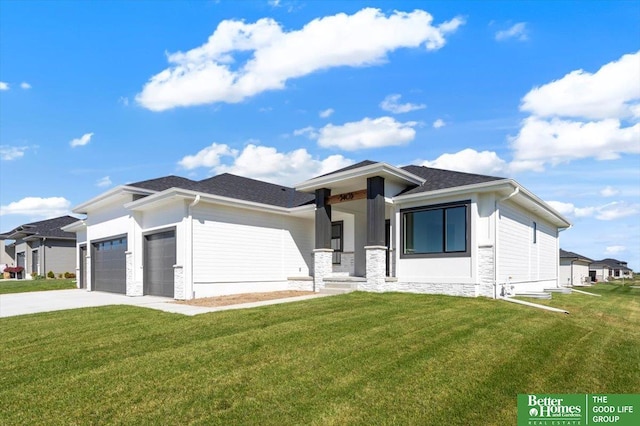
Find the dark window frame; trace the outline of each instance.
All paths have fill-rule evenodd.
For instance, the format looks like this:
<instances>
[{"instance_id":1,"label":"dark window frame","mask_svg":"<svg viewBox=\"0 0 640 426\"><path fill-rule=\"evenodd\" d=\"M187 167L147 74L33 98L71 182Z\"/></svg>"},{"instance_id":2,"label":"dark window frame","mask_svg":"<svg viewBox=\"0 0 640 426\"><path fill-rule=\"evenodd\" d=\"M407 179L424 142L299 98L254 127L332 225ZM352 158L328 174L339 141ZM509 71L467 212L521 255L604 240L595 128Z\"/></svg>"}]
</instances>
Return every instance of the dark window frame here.
<instances>
[{"instance_id":1,"label":"dark window frame","mask_svg":"<svg viewBox=\"0 0 640 426\"><path fill-rule=\"evenodd\" d=\"M403 209L400 210L401 232L400 231L401 245L400 259L425 258L446 258L467 257L471 256L471 200L462 200L460 201L422 206ZM465 207L465 251L457 251L445 252L447 242L446 231L446 226L443 226L443 251L434 253L406 253L406 248L405 244L406 236L406 213L425 211L442 210L443 219L446 215L445 212L448 208Z\"/></svg>"},{"instance_id":2,"label":"dark window frame","mask_svg":"<svg viewBox=\"0 0 640 426\"><path fill-rule=\"evenodd\" d=\"M330 240L333 241L333 226L339 226L340 231L340 235L339 239L340 243L340 247L337 249L333 249L334 251L332 257L332 264L341 264L341 254L344 249L344 221L331 221L331 236Z\"/></svg>"}]
</instances>

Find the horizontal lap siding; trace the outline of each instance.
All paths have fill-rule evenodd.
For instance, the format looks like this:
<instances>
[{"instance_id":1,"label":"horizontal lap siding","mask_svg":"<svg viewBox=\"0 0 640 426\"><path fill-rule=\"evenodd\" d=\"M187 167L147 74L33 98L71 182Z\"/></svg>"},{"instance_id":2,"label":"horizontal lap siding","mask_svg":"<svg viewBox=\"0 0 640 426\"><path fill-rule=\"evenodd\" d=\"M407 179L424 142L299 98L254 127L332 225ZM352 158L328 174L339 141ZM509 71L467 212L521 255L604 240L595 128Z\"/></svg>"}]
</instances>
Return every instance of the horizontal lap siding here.
<instances>
[{"instance_id":1,"label":"horizontal lap siding","mask_svg":"<svg viewBox=\"0 0 640 426\"><path fill-rule=\"evenodd\" d=\"M558 259L557 246L557 233L554 227L546 223L541 219L526 212L512 204L500 203L500 219L498 240L499 260L499 282L513 282L547 280L556 280ZM533 244L533 233L532 224L535 220L537 224L537 242Z\"/></svg>"},{"instance_id":2,"label":"horizontal lap siding","mask_svg":"<svg viewBox=\"0 0 640 426\"><path fill-rule=\"evenodd\" d=\"M209 208L201 208L194 211L193 241L194 247L194 282L226 282L283 280L290 275L308 274L312 247L312 222L279 215L248 210L243 210L220 206L213 206Z\"/></svg>"}]
</instances>

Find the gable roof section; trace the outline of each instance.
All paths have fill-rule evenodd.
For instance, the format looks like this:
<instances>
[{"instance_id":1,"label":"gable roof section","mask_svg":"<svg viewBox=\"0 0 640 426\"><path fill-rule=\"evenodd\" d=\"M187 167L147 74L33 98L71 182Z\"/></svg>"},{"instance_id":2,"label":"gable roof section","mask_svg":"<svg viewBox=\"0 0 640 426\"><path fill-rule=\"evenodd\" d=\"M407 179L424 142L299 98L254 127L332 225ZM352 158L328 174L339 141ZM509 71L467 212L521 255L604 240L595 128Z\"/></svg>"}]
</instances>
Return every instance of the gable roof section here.
<instances>
[{"instance_id":1,"label":"gable roof section","mask_svg":"<svg viewBox=\"0 0 640 426\"><path fill-rule=\"evenodd\" d=\"M409 188L397 195L413 194L444 189L502 180L506 178L466 173L426 167L422 166L409 165L400 168L426 180L423 184L413 188Z\"/></svg>"},{"instance_id":2,"label":"gable roof section","mask_svg":"<svg viewBox=\"0 0 640 426\"><path fill-rule=\"evenodd\" d=\"M198 184L198 182L183 177L173 175L132 183L126 185L128 186L161 192L172 187L186 189L194 189Z\"/></svg>"},{"instance_id":3,"label":"gable roof section","mask_svg":"<svg viewBox=\"0 0 640 426\"><path fill-rule=\"evenodd\" d=\"M626 266L628 262L621 261L611 258L606 258L601 260L595 261L590 265L595 268L605 266L609 267L611 269L616 269L627 270L631 271L631 269Z\"/></svg>"},{"instance_id":4,"label":"gable roof section","mask_svg":"<svg viewBox=\"0 0 640 426\"><path fill-rule=\"evenodd\" d=\"M0 234L0 240L10 239L41 238L75 239L75 233L63 231L61 228L77 221L78 219L67 215L50 219L30 223L19 226L10 231Z\"/></svg>"},{"instance_id":5,"label":"gable roof section","mask_svg":"<svg viewBox=\"0 0 640 426\"><path fill-rule=\"evenodd\" d=\"M577 260L591 263L594 261L593 260L587 257L570 251L566 251L560 248L559 253L559 257L562 258Z\"/></svg>"},{"instance_id":6,"label":"gable roof section","mask_svg":"<svg viewBox=\"0 0 640 426\"><path fill-rule=\"evenodd\" d=\"M351 165L319 176L313 177L316 178L328 176L346 171L352 170L364 167L369 165L376 164L377 162L369 160L364 160L362 161Z\"/></svg>"},{"instance_id":7,"label":"gable roof section","mask_svg":"<svg viewBox=\"0 0 640 426\"><path fill-rule=\"evenodd\" d=\"M314 195L297 191L292 188L226 173L200 181L194 188L186 188L209 194L280 207L290 208L312 203L315 199Z\"/></svg>"}]
</instances>

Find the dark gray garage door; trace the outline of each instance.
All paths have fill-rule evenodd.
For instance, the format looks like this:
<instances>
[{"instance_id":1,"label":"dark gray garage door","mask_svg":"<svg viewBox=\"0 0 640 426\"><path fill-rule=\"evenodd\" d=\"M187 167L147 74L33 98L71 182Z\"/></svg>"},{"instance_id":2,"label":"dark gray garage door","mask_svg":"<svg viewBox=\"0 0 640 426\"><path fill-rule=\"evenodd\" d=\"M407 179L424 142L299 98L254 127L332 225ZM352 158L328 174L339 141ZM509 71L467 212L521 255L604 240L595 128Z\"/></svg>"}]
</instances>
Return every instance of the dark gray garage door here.
<instances>
[{"instance_id":1,"label":"dark gray garage door","mask_svg":"<svg viewBox=\"0 0 640 426\"><path fill-rule=\"evenodd\" d=\"M174 266L176 262L176 251L175 230L145 235L145 243L144 284L144 294L169 297L174 297Z\"/></svg>"},{"instance_id":2,"label":"dark gray garage door","mask_svg":"<svg viewBox=\"0 0 640 426\"><path fill-rule=\"evenodd\" d=\"M93 290L126 294L126 261L127 237L121 237L112 240L97 242L92 244L92 262Z\"/></svg>"}]
</instances>

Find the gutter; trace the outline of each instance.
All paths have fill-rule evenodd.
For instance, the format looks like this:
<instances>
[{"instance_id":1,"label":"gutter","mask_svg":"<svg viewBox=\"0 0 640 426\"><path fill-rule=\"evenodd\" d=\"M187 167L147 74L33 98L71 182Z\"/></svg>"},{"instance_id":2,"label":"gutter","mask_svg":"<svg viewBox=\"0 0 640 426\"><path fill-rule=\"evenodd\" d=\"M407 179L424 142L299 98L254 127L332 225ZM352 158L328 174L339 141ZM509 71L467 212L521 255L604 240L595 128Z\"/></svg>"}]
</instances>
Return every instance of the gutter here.
<instances>
[{"instance_id":1,"label":"gutter","mask_svg":"<svg viewBox=\"0 0 640 426\"><path fill-rule=\"evenodd\" d=\"M516 185L516 187L512 193L505 197L495 200L494 209L494 240L495 238L494 247L495 252L494 257L494 298L498 299L498 275L499 277L498 268L499 263L498 259L499 249L498 251L499 237L499 222L498 218L500 210L499 209L499 203L503 201L507 200L517 195L520 191L520 187ZM501 296L505 296L504 285L502 286Z\"/></svg>"},{"instance_id":2,"label":"gutter","mask_svg":"<svg viewBox=\"0 0 640 426\"><path fill-rule=\"evenodd\" d=\"M185 283L185 291L184 298L188 300L194 298L193 282L194 282L193 275L194 277L194 266L193 255L194 251L193 240L194 235L193 230L193 219L192 210L201 200L200 194L197 194L192 202L188 206L188 232L189 244L187 245L189 253L184 259L189 261L189 267L188 269L189 273L188 288L191 294L187 295L187 283Z\"/></svg>"}]
</instances>

